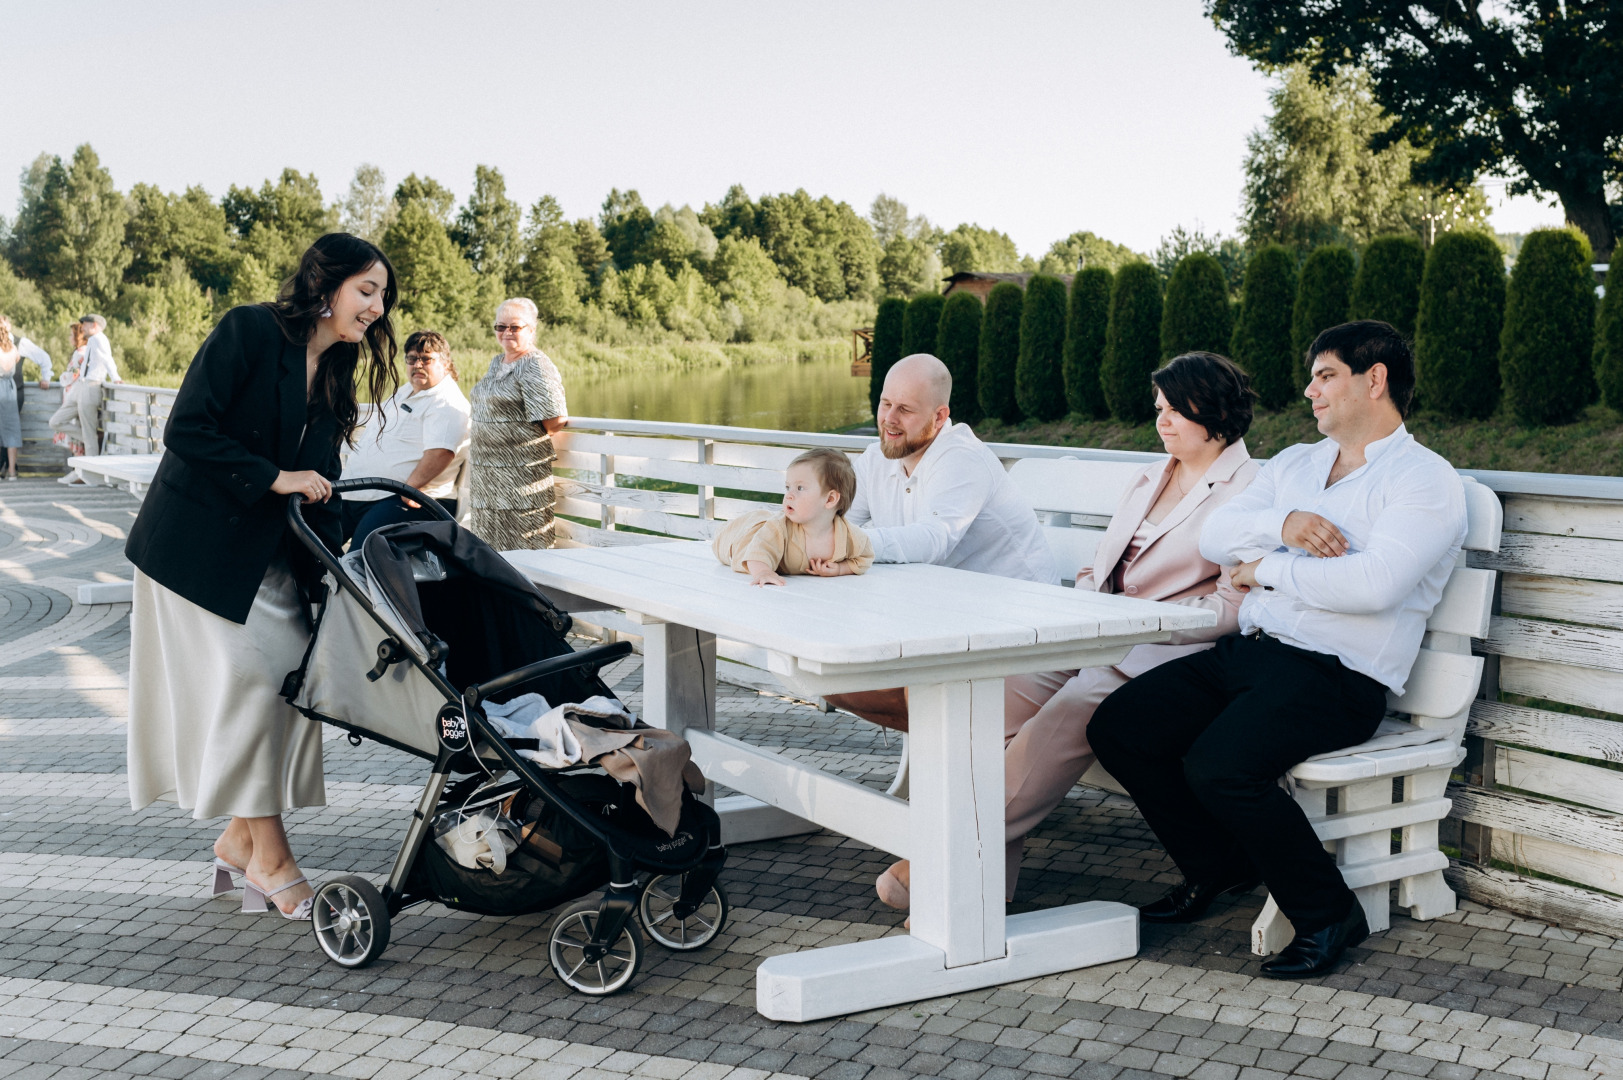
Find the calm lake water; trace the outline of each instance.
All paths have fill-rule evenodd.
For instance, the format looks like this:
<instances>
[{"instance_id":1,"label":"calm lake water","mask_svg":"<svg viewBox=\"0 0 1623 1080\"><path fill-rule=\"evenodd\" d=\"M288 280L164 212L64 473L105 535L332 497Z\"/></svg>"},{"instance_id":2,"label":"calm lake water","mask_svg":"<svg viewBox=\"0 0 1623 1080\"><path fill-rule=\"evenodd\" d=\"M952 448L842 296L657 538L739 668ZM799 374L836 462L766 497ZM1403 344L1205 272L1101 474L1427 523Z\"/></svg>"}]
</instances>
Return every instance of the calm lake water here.
<instances>
[{"instance_id":1,"label":"calm lake water","mask_svg":"<svg viewBox=\"0 0 1623 1080\"><path fill-rule=\"evenodd\" d=\"M821 361L756 364L694 370L622 375L590 380L574 378L565 382L569 409L573 415L820 432L839 430L872 421L866 379L851 376L848 358L835 362Z\"/></svg>"}]
</instances>

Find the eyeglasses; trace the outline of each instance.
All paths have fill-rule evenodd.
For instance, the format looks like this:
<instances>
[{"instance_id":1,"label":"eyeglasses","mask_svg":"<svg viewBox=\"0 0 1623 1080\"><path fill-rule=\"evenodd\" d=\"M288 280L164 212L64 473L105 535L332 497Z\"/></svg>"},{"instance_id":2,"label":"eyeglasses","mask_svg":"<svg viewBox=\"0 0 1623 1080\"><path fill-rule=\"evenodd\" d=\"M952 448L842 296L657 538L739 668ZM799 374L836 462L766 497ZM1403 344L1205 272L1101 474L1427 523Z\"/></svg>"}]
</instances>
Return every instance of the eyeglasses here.
<instances>
[{"instance_id":1,"label":"eyeglasses","mask_svg":"<svg viewBox=\"0 0 1623 1080\"><path fill-rule=\"evenodd\" d=\"M495 333L499 335L504 334L510 331L516 333L524 329L528 328L529 324L505 324L497 323L492 325Z\"/></svg>"},{"instance_id":2,"label":"eyeglasses","mask_svg":"<svg viewBox=\"0 0 1623 1080\"><path fill-rule=\"evenodd\" d=\"M434 354L407 354L405 358L405 362L408 367L425 366L432 364L434 360L439 358Z\"/></svg>"}]
</instances>

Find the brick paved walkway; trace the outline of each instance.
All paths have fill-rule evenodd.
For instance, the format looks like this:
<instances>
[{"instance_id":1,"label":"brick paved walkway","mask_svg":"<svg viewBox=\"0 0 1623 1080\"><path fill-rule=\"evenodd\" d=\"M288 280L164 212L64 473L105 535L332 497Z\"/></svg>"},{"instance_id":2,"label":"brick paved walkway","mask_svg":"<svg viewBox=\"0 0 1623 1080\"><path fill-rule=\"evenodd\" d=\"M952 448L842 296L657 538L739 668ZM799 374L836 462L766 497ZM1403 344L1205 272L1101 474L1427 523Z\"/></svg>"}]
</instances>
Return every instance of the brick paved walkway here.
<instances>
[{"instance_id":1,"label":"brick paved walkway","mask_svg":"<svg viewBox=\"0 0 1623 1080\"><path fill-rule=\"evenodd\" d=\"M899 932L900 917L876 901L871 884L888 857L831 833L734 848L723 880L736 908L726 933L710 948L681 956L652 948L634 988L609 1000L587 1000L564 990L545 961L546 915L499 921L432 907L401 915L386 956L369 970L348 973L324 962L305 926L242 913L204 888L214 828L166 805L131 814L123 776L128 607L73 605L76 584L128 576L120 545L136 505L126 494L27 480L0 489L0 1077L53 1078L133 1076L264 1078L333 1075L382 1080L436 1080L466 1075L574 1080L764 1080L771 1074L851 1080L1195 1077L1228 1080L1520 1077L1559 1080L1623 1071L1623 944L1466 905L1456 916L1423 925L1399 916L1330 977L1299 985L1259 979L1246 934L1262 897L1247 897L1186 928L1145 927L1138 959L1006 987L801 1026L768 1022L754 1013L752 969L760 958L797 948ZM1016 910L1091 899L1149 900L1172 879L1169 864L1128 801L1079 788L1031 840ZM310 874L386 874L425 769L404 754L327 739L328 806L288 815L295 851ZM870 784L887 784L896 749L878 729L783 698L724 686L721 727ZM633 708L640 699L640 665L631 658L607 674Z\"/></svg>"}]
</instances>

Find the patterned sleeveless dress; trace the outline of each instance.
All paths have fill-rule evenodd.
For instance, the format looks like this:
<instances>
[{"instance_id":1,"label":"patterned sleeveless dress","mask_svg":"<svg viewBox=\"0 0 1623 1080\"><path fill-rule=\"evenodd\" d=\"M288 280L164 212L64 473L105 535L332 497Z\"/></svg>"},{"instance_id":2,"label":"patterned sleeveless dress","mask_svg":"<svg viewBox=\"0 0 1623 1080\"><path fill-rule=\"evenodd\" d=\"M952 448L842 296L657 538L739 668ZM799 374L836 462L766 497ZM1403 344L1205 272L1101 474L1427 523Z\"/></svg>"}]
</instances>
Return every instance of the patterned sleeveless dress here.
<instances>
[{"instance_id":1,"label":"patterned sleeveless dress","mask_svg":"<svg viewBox=\"0 0 1623 1080\"><path fill-rule=\"evenodd\" d=\"M498 551L552 547L554 539L554 496L552 468L556 455L552 440L540 422L568 414L561 377L553 362L538 349L508 364L499 354L470 394L471 418L471 530Z\"/></svg>"}]
</instances>

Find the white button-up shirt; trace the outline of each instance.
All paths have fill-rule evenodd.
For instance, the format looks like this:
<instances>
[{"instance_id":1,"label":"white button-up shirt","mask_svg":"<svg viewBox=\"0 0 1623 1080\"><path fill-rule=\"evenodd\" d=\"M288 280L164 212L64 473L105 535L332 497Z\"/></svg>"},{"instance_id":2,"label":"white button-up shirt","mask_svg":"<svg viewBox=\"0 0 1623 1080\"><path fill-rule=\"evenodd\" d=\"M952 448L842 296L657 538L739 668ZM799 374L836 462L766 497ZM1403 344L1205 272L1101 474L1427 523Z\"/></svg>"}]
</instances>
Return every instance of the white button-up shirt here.
<instances>
[{"instance_id":1,"label":"white button-up shirt","mask_svg":"<svg viewBox=\"0 0 1623 1080\"><path fill-rule=\"evenodd\" d=\"M1261 631L1303 649L1337 656L1347 667L1376 679L1396 694L1402 694L1422 641L1426 624L1457 561L1467 529L1463 480L1446 460L1421 445L1401 426L1391 435L1366 447L1366 463L1333 485L1325 486L1340 449L1333 439L1290 447L1265 464L1249 487L1208 517L1201 534L1201 554L1223 566L1263 557L1254 574L1263 588L1249 591L1239 611L1241 632ZM1349 544L1347 555L1320 559L1285 546L1281 535L1286 516L1298 510L1319 514L1338 527Z\"/></svg>"},{"instance_id":2,"label":"white button-up shirt","mask_svg":"<svg viewBox=\"0 0 1623 1080\"><path fill-rule=\"evenodd\" d=\"M470 404L454 379L448 375L434 386L419 392L407 382L385 406L387 423L379 430L371 423L357 435L356 447L345 462L341 479L379 477L406 482L427 450L442 449L453 451L453 459L440 473L421 487L423 493L437 499L454 497L457 475L467 458L470 438ZM373 501L387 497L386 491L358 491L343 496L350 501Z\"/></svg>"},{"instance_id":3,"label":"white button-up shirt","mask_svg":"<svg viewBox=\"0 0 1623 1080\"><path fill-rule=\"evenodd\" d=\"M846 518L872 538L876 562L935 564L1019 579L1057 583L1059 575L1032 507L1021 497L999 459L965 426L946 422L909 477L903 470L901 460L885 458L875 442L856 460L857 491Z\"/></svg>"},{"instance_id":4,"label":"white button-up shirt","mask_svg":"<svg viewBox=\"0 0 1623 1080\"><path fill-rule=\"evenodd\" d=\"M83 377L84 381L115 382L121 381L112 355L110 344L104 332L98 331L87 338Z\"/></svg>"}]
</instances>

